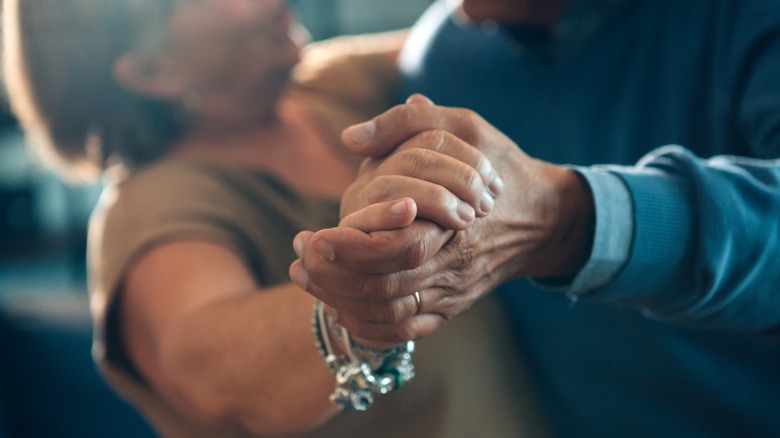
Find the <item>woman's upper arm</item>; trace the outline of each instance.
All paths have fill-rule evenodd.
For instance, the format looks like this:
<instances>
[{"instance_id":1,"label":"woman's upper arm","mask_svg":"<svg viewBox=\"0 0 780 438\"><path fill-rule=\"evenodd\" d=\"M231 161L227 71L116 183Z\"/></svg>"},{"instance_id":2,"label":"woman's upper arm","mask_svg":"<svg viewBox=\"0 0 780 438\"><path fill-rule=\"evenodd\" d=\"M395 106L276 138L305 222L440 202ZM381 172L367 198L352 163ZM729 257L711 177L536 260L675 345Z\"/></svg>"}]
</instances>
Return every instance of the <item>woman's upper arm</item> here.
<instances>
[{"instance_id":1,"label":"woman's upper arm","mask_svg":"<svg viewBox=\"0 0 780 438\"><path fill-rule=\"evenodd\" d=\"M190 314L214 302L254 291L257 285L245 263L236 253L225 246L204 241L174 241L153 246L142 254L129 268L119 297L121 337L129 358L142 374L153 381L159 372L158 361L162 352L161 347L166 335L181 321Z\"/></svg>"}]
</instances>

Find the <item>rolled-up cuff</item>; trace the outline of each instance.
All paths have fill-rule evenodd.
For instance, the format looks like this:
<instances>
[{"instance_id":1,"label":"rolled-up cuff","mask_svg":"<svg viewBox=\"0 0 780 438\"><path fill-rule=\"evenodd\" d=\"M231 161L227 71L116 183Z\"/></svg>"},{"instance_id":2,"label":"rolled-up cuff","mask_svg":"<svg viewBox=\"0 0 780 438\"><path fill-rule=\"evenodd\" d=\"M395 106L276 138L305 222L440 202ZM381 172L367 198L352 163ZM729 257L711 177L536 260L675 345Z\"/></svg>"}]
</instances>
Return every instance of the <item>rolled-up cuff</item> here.
<instances>
[{"instance_id":1,"label":"rolled-up cuff","mask_svg":"<svg viewBox=\"0 0 780 438\"><path fill-rule=\"evenodd\" d=\"M630 254L633 235L633 207L630 194L622 179L611 173L607 167L593 167L587 168L571 167L588 182L593 197L596 217L592 250L588 261L576 276L565 279L552 279L536 278L531 281L541 288L565 291L574 299L609 283L618 273L626 263Z\"/></svg>"}]
</instances>

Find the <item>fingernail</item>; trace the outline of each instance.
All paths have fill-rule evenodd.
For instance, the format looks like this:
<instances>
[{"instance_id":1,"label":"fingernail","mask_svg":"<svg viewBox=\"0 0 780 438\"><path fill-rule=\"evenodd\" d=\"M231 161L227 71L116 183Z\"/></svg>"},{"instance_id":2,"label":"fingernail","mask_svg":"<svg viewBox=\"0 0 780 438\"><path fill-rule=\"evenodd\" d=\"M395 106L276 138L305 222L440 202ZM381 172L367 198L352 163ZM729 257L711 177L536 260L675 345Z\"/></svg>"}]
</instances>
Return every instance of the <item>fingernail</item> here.
<instances>
[{"instance_id":1,"label":"fingernail","mask_svg":"<svg viewBox=\"0 0 780 438\"><path fill-rule=\"evenodd\" d=\"M504 185L503 180L496 173L495 176L492 180L488 186L488 188L493 196L499 195L504 189Z\"/></svg>"},{"instance_id":2,"label":"fingernail","mask_svg":"<svg viewBox=\"0 0 780 438\"><path fill-rule=\"evenodd\" d=\"M293 283L305 290L308 284L309 279L308 275L303 267L298 264L291 269L290 276Z\"/></svg>"},{"instance_id":3,"label":"fingernail","mask_svg":"<svg viewBox=\"0 0 780 438\"><path fill-rule=\"evenodd\" d=\"M461 202L459 202L457 206L456 211L458 215L464 222L469 223L473 222L475 218L475 212L473 208L468 204Z\"/></svg>"},{"instance_id":4,"label":"fingernail","mask_svg":"<svg viewBox=\"0 0 780 438\"><path fill-rule=\"evenodd\" d=\"M323 239L319 239L313 246L314 250L327 259L331 262L335 260L335 251L332 245L331 245Z\"/></svg>"},{"instance_id":5,"label":"fingernail","mask_svg":"<svg viewBox=\"0 0 780 438\"><path fill-rule=\"evenodd\" d=\"M395 215L401 216L406 214L408 210L406 201L399 201L391 206L390 208L390 212Z\"/></svg>"},{"instance_id":6,"label":"fingernail","mask_svg":"<svg viewBox=\"0 0 780 438\"><path fill-rule=\"evenodd\" d=\"M491 211L494 207L495 203L491 195L484 190L482 196L480 203L480 209L482 213L486 214Z\"/></svg>"},{"instance_id":7,"label":"fingernail","mask_svg":"<svg viewBox=\"0 0 780 438\"><path fill-rule=\"evenodd\" d=\"M356 125L354 125L346 129L346 133L353 142L358 145L361 145L367 142L374 136L376 129L376 125L373 121L369 121Z\"/></svg>"},{"instance_id":8,"label":"fingernail","mask_svg":"<svg viewBox=\"0 0 780 438\"><path fill-rule=\"evenodd\" d=\"M490 192L494 196L498 195L504 187L503 182L491 164L485 159L480 172L484 179L487 183L487 187Z\"/></svg>"},{"instance_id":9,"label":"fingernail","mask_svg":"<svg viewBox=\"0 0 780 438\"><path fill-rule=\"evenodd\" d=\"M296 236L294 239L293 244L294 251L298 258L302 258L303 248L303 244L302 239Z\"/></svg>"}]
</instances>

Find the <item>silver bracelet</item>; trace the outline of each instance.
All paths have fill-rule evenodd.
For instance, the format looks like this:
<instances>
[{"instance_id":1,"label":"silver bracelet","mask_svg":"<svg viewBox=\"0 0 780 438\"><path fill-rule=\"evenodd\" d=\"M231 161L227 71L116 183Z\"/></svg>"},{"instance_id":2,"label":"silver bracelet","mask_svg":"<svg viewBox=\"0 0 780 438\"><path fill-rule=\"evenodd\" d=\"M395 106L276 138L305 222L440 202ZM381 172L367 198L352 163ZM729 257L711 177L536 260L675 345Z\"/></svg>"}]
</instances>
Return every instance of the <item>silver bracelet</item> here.
<instances>
[{"instance_id":1,"label":"silver bracelet","mask_svg":"<svg viewBox=\"0 0 780 438\"><path fill-rule=\"evenodd\" d=\"M315 344L336 378L335 390L330 397L331 401L345 411L365 411L373 402L375 394L385 394L401 387L416 376L412 358L415 348L415 341L408 341L389 350L379 351L354 343L347 330L337 324L324 314L322 301L317 300L313 308L312 329L315 339ZM329 323L342 341L346 354L341 356L335 354L328 330ZM372 370L367 359L358 357L356 351L376 359L381 359L380 365Z\"/></svg>"}]
</instances>

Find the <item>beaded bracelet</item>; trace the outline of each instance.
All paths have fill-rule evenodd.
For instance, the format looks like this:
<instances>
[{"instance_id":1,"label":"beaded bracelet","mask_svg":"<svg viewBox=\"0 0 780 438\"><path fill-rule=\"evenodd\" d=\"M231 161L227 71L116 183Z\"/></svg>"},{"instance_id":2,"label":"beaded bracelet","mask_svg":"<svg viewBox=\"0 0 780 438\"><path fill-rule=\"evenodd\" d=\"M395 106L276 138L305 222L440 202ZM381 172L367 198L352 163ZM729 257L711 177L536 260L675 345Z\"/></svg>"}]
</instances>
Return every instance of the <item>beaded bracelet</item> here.
<instances>
[{"instance_id":1,"label":"beaded bracelet","mask_svg":"<svg viewBox=\"0 0 780 438\"><path fill-rule=\"evenodd\" d=\"M371 349L354 342L346 329L337 324L325 315L322 302L318 300L313 307L312 326L316 346L336 378L335 388L330 397L331 401L345 411L365 411L374 402L373 394L384 394L401 387L416 376L412 358L415 348L415 341L408 341L388 350L380 351ZM346 355L335 355L328 329L329 322L345 348ZM369 359L364 356L369 356L375 360L381 360L380 364L373 370L369 364ZM358 352L365 357L358 357Z\"/></svg>"}]
</instances>

